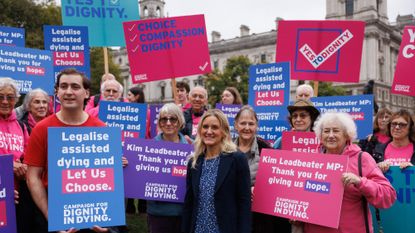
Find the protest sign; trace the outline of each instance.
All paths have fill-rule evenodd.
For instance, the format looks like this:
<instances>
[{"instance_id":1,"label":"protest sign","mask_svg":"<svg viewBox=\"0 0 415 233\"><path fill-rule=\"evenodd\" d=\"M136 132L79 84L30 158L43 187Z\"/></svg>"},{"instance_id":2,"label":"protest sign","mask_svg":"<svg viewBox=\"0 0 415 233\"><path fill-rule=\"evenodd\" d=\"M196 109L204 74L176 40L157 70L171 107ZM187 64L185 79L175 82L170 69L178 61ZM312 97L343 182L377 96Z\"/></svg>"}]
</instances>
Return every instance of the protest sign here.
<instances>
[{"instance_id":1,"label":"protest sign","mask_svg":"<svg viewBox=\"0 0 415 233\"><path fill-rule=\"evenodd\" d=\"M25 47L25 29L23 28L8 27L4 26L0 26L0 45L16 46L21 47Z\"/></svg>"},{"instance_id":2,"label":"protest sign","mask_svg":"<svg viewBox=\"0 0 415 233\"><path fill-rule=\"evenodd\" d=\"M365 139L368 135L373 133L373 95L356 95L352 96L340 96L320 97L316 97L310 98L316 108L323 114L327 112L340 112L349 113L353 118L356 124L357 128L357 139Z\"/></svg>"},{"instance_id":3,"label":"protest sign","mask_svg":"<svg viewBox=\"0 0 415 233\"><path fill-rule=\"evenodd\" d=\"M258 134L266 140L269 141L274 141L281 135L282 131L288 130L290 128L289 124L285 119L288 114L287 107L289 103L290 74L289 69L289 63L285 62L280 63L265 64L249 66L249 81L248 104L252 106L258 117L259 123Z\"/></svg>"},{"instance_id":4,"label":"protest sign","mask_svg":"<svg viewBox=\"0 0 415 233\"><path fill-rule=\"evenodd\" d=\"M123 137L123 142L125 137L141 138L145 137L146 128L147 108L147 104L132 103L124 102L104 101L100 101L99 108L99 118L104 122L110 127L116 127L121 128Z\"/></svg>"},{"instance_id":5,"label":"protest sign","mask_svg":"<svg viewBox=\"0 0 415 233\"><path fill-rule=\"evenodd\" d=\"M211 72L211 67L204 16L202 15L193 15L180 17L162 18L124 22L124 29L126 44L133 83L145 82Z\"/></svg>"},{"instance_id":6,"label":"protest sign","mask_svg":"<svg viewBox=\"0 0 415 233\"><path fill-rule=\"evenodd\" d=\"M40 88L46 91L49 95L53 95L54 91L53 66L52 63L52 53L48 51L19 47L5 46L0 46L0 76L13 78L17 83L20 93L27 93L33 89Z\"/></svg>"},{"instance_id":7,"label":"protest sign","mask_svg":"<svg viewBox=\"0 0 415 233\"><path fill-rule=\"evenodd\" d=\"M162 141L149 140L132 138L127 138L123 149L123 153L129 161L129 165L124 170L125 193L126 197L173 202L184 202L184 198L186 190L186 182L187 162L188 158L193 152L193 146L189 144L185 144Z\"/></svg>"},{"instance_id":8,"label":"protest sign","mask_svg":"<svg viewBox=\"0 0 415 233\"><path fill-rule=\"evenodd\" d=\"M336 21L332 20L322 21L287 21L286 20L278 22L278 29L276 62L282 62L289 61L291 66L291 76L293 80L335 81L336 82L359 82L359 78L365 23L361 21Z\"/></svg>"},{"instance_id":9,"label":"protest sign","mask_svg":"<svg viewBox=\"0 0 415 233\"><path fill-rule=\"evenodd\" d=\"M124 36L122 26L122 22L132 20L139 20L138 3L136 0L110 0L108 1L98 0L78 1L68 0L61 0L62 8L62 20L64 25L71 26L87 26L89 33L89 45L98 47L115 46L125 46Z\"/></svg>"},{"instance_id":10,"label":"protest sign","mask_svg":"<svg viewBox=\"0 0 415 233\"><path fill-rule=\"evenodd\" d=\"M406 26L403 31L402 41L400 46L400 50L398 56L394 78L391 90L391 93L404 95L415 96L415 76L413 72L413 68L415 64L415 26Z\"/></svg>"},{"instance_id":11,"label":"protest sign","mask_svg":"<svg viewBox=\"0 0 415 233\"><path fill-rule=\"evenodd\" d=\"M238 134L237 133L234 126L235 122L235 118L237 113L238 113L242 106L243 105L228 105L217 103L216 105L216 109L218 109L222 111L224 113L228 120L230 128L231 138L236 138Z\"/></svg>"},{"instance_id":12,"label":"protest sign","mask_svg":"<svg viewBox=\"0 0 415 233\"><path fill-rule=\"evenodd\" d=\"M320 141L314 132L310 132L290 131L284 131L286 132L282 132L282 150L288 150L296 152L311 153L318 153L318 146L320 145Z\"/></svg>"},{"instance_id":13,"label":"protest sign","mask_svg":"<svg viewBox=\"0 0 415 233\"><path fill-rule=\"evenodd\" d=\"M14 202L14 190L13 167L13 155L0 155L0 233L16 233L15 207Z\"/></svg>"},{"instance_id":14,"label":"protest sign","mask_svg":"<svg viewBox=\"0 0 415 233\"><path fill-rule=\"evenodd\" d=\"M413 220L413 215L415 211L415 189L412 187L415 187L415 167L409 167L401 170L398 166L392 166L389 170L385 175L391 183L397 193L397 199L393 206L387 209L380 209L381 226L383 227L383 232L388 233L402 233L415 232L415 223ZM374 232L379 232L374 210L374 208L371 208L373 220Z\"/></svg>"},{"instance_id":15,"label":"protest sign","mask_svg":"<svg viewBox=\"0 0 415 233\"><path fill-rule=\"evenodd\" d=\"M336 228L338 227L340 216L340 212L344 188L341 180L341 176L347 169L347 165L348 157L335 155L302 153L289 151L268 149L263 149L261 153L261 157L256 178L256 182L254 190L253 211L287 218L300 221Z\"/></svg>"},{"instance_id":16,"label":"protest sign","mask_svg":"<svg viewBox=\"0 0 415 233\"><path fill-rule=\"evenodd\" d=\"M150 112L150 137L153 138L157 135L158 132L157 127L157 120L159 116L159 112L163 105L159 104L154 104L156 105L151 105L149 106Z\"/></svg>"},{"instance_id":17,"label":"protest sign","mask_svg":"<svg viewBox=\"0 0 415 233\"><path fill-rule=\"evenodd\" d=\"M110 226L125 225L124 192L121 158L122 154L120 129L108 127L53 127L48 129L48 215L49 231L65 230L73 227L77 229L90 228L95 225L103 227Z\"/></svg>"},{"instance_id":18,"label":"protest sign","mask_svg":"<svg viewBox=\"0 0 415 233\"><path fill-rule=\"evenodd\" d=\"M55 79L61 70L68 68L75 68L80 71L84 73L90 79L90 57L88 39L88 28L79 26L54 26L44 25L44 43L45 49L49 50L53 52L53 60Z\"/></svg>"}]
</instances>

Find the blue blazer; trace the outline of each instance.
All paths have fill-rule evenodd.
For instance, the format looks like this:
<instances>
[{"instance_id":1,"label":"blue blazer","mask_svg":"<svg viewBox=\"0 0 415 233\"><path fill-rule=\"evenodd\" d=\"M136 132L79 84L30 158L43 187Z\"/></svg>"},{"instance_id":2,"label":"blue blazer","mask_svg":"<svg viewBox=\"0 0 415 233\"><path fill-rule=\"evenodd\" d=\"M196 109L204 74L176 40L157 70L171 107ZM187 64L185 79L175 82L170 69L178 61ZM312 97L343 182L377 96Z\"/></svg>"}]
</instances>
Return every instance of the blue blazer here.
<instances>
[{"instance_id":1,"label":"blue blazer","mask_svg":"<svg viewBox=\"0 0 415 233\"><path fill-rule=\"evenodd\" d=\"M251 233L251 199L250 176L248 163L245 155L240 152L234 152L232 153L221 153L217 177L215 186L214 203L220 233ZM186 233L192 233L195 229L199 198L199 188L201 172L201 166L205 156L201 154L197 161L196 168L191 168L192 158L188 163L187 168L185 205L183 214L182 227L182 231Z\"/></svg>"}]
</instances>

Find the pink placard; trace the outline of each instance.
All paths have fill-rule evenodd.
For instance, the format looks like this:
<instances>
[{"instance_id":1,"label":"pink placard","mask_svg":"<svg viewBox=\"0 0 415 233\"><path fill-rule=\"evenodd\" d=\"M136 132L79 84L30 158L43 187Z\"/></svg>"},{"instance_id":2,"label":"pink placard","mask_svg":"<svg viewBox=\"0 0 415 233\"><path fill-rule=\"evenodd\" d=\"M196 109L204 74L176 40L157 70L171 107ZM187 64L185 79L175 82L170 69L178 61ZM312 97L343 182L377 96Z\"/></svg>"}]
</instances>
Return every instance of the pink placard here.
<instances>
[{"instance_id":1,"label":"pink placard","mask_svg":"<svg viewBox=\"0 0 415 233\"><path fill-rule=\"evenodd\" d=\"M316 153L318 152L318 148L320 144L320 141L314 132L310 132L288 131L284 131L282 134L282 147L280 147L284 150L288 150L296 152L312 153Z\"/></svg>"},{"instance_id":2,"label":"pink placard","mask_svg":"<svg viewBox=\"0 0 415 233\"><path fill-rule=\"evenodd\" d=\"M338 82L359 82L359 78L365 23L361 21L338 21L329 20L325 21L279 21L278 26L276 62L290 62L291 78L297 80L333 81Z\"/></svg>"},{"instance_id":3,"label":"pink placard","mask_svg":"<svg viewBox=\"0 0 415 233\"><path fill-rule=\"evenodd\" d=\"M411 96L415 96L415 74L413 70L415 63L415 26L406 26L403 31L403 35L397 62L391 93Z\"/></svg>"},{"instance_id":4,"label":"pink placard","mask_svg":"<svg viewBox=\"0 0 415 233\"><path fill-rule=\"evenodd\" d=\"M71 193L76 193L99 192L112 192L114 189L114 172L113 168L90 168L86 169L70 169L62 170L62 193L68 194Z\"/></svg>"},{"instance_id":5,"label":"pink placard","mask_svg":"<svg viewBox=\"0 0 415 233\"><path fill-rule=\"evenodd\" d=\"M253 211L287 218L334 228L338 227L344 188L341 179L342 173L346 172L348 158L345 156L322 154L303 153L281 150L263 149L261 155L254 191Z\"/></svg>"},{"instance_id":6,"label":"pink placard","mask_svg":"<svg viewBox=\"0 0 415 233\"><path fill-rule=\"evenodd\" d=\"M211 72L211 66L205 24L204 15L186 16L132 21L123 23L126 43L133 83L138 83L205 73Z\"/></svg>"}]
</instances>

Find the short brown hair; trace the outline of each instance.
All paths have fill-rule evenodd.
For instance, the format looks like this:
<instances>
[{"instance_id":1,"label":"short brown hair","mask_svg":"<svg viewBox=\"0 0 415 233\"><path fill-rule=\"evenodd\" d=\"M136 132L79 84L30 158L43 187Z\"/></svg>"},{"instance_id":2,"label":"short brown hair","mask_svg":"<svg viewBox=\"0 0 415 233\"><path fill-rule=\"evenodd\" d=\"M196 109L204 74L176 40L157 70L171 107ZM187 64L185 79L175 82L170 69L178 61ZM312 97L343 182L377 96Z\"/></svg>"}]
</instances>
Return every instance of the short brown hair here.
<instances>
[{"instance_id":1,"label":"short brown hair","mask_svg":"<svg viewBox=\"0 0 415 233\"><path fill-rule=\"evenodd\" d=\"M80 75L82 79L82 84L84 89L89 90L91 85L91 83L90 81L84 73L77 70L73 68L68 68L63 70L58 74L57 79L55 85L55 90L57 90L59 86L60 82L60 78L64 75Z\"/></svg>"},{"instance_id":2,"label":"short brown hair","mask_svg":"<svg viewBox=\"0 0 415 233\"><path fill-rule=\"evenodd\" d=\"M407 110L402 109L392 114L390 122L388 124L388 135L391 139L392 137L390 128L393 120L400 117L404 118L408 123L409 131L408 137L410 141L414 143L415 141L415 131L414 122L410 114Z\"/></svg>"}]
</instances>

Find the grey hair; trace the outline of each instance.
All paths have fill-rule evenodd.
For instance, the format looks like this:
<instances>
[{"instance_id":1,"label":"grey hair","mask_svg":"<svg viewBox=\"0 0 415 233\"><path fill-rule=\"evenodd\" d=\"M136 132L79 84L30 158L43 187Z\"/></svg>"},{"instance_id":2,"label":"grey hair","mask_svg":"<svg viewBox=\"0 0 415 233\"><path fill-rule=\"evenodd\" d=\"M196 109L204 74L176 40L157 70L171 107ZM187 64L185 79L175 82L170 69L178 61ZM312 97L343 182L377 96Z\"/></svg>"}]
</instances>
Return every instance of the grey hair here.
<instances>
[{"instance_id":1,"label":"grey hair","mask_svg":"<svg viewBox=\"0 0 415 233\"><path fill-rule=\"evenodd\" d=\"M28 93L27 93L23 101L23 108L25 111L29 111L30 106L29 108L30 103L35 95L38 93L39 93L45 96L47 100L48 106L50 102L50 100L49 96L43 89L39 88L37 88L32 90Z\"/></svg>"},{"instance_id":2,"label":"grey hair","mask_svg":"<svg viewBox=\"0 0 415 233\"><path fill-rule=\"evenodd\" d=\"M164 106L160 109L159 114L157 121L157 127L159 132L161 132L162 131L160 125L160 119L162 114L169 114L177 117L178 118L179 128L180 129L184 128L185 119L184 118L182 110L175 104L173 103L168 103L164 105L162 105Z\"/></svg>"},{"instance_id":3,"label":"grey hair","mask_svg":"<svg viewBox=\"0 0 415 233\"><path fill-rule=\"evenodd\" d=\"M2 77L1 79L0 77L0 89L7 87L10 87L14 89L15 93L15 95L17 98L20 97L19 89L17 84L16 81L11 78L6 77Z\"/></svg>"},{"instance_id":4,"label":"grey hair","mask_svg":"<svg viewBox=\"0 0 415 233\"><path fill-rule=\"evenodd\" d=\"M205 95L205 99L207 100L208 99L208 95L207 91L204 87L200 86L195 86L197 87L192 88L189 93L189 96L191 96L193 92L197 89L199 89L203 91Z\"/></svg>"},{"instance_id":5,"label":"grey hair","mask_svg":"<svg viewBox=\"0 0 415 233\"><path fill-rule=\"evenodd\" d=\"M298 86L296 90L296 95L299 95L297 94L301 91L299 90L304 90L308 92L310 95L310 97L313 97L314 95L314 91L312 86L308 84L302 84Z\"/></svg>"},{"instance_id":6,"label":"grey hair","mask_svg":"<svg viewBox=\"0 0 415 233\"><path fill-rule=\"evenodd\" d=\"M357 135L357 128L355 123L351 115L347 113L329 112L322 114L317 120L314 125L313 129L317 137L321 139L323 128L326 123L333 122L339 123L344 133L350 142L354 141L356 139Z\"/></svg>"},{"instance_id":7,"label":"grey hair","mask_svg":"<svg viewBox=\"0 0 415 233\"><path fill-rule=\"evenodd\" d=\"M119 89L118 87L120 94L120 98L123 94L123 89L124 91L123 87L117 80L113 79L109 79L102 83L100 89L100 90L102 94L105 90L106 85L111 84L109 83L114 83L118 85Z\"/></svg>"}]
</instances>

